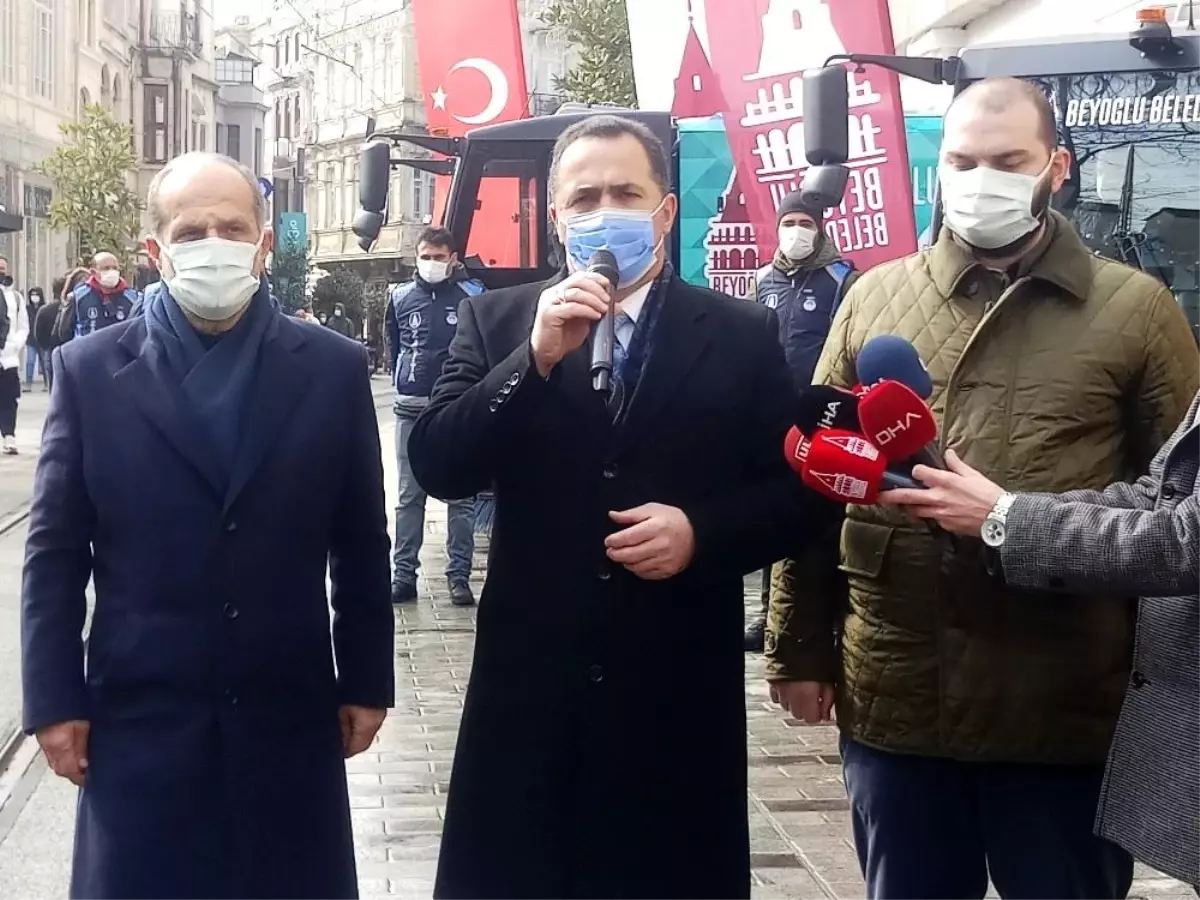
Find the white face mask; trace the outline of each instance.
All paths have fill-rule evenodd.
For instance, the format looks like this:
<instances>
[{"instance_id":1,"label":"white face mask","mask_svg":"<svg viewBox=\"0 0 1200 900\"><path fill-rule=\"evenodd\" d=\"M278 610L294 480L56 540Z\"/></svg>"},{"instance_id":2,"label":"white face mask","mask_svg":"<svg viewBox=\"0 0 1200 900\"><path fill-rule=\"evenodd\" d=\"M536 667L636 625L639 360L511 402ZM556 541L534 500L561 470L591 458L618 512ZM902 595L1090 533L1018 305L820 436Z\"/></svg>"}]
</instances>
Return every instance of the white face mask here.
<instances>
[{"instance_id":1,"label":"white face mask","mask_svg":"<svg viewBox=\"0 0 1200 900\"><path fill-rule=\"evenodd\" d=\"M417 271L421 278L429 284L436 284L447 280L451 264L445 261L432 259L417 259Z\"/></svg>"},{"instance_id":2,"label":"white face mask","mask_svg":"<svg viewBox=\"0 0 1200 900\"><path fill-rule=\"evenodd\" d=\"M168 263L162 274L171 297L186 311L206 321L224 321L243 310L259 287L259 277L252 272L260 244L214 238L163 246L162 251Z\"/></svg>"},{"instance_id":3,"label":"white face mask","mask_svg":"<svg viewBox=\"0 0 1200 900\"><path fill-rule=\"evenodd\" d=\"M779 249L788 259L798 261L807 258L813 251L816 240L816 232L812 229L799 225L783 225L778 229Z\"/></svg>"},{"instance_id":4,"label":"white face mask","mask_svg":"<svg viewBox=\"0 0 1200 900\"><path fill-rule=\"evenodd\" d=\"M946 165L939 166L940 194L945 220L951 231L973 246L988 250L1004 247L1029 234L1041 224L1041 218L1034 215L1032 207L1037 189L1049 166L1048 162L1047 169L1038 175L1007 172L981 166L962 171Z\"/></svg>"},{"instance_id":5,"label":"white face mask","mask_svg":"<svg viewBox=\"0 0 1200 900\"><path fill-rule=\"evenodd\" d=\"M117 270L105 270L99 274L98 280L101 286L108 288L113 288L120 282L120 272Z\"/></svg>"}]
</instances>

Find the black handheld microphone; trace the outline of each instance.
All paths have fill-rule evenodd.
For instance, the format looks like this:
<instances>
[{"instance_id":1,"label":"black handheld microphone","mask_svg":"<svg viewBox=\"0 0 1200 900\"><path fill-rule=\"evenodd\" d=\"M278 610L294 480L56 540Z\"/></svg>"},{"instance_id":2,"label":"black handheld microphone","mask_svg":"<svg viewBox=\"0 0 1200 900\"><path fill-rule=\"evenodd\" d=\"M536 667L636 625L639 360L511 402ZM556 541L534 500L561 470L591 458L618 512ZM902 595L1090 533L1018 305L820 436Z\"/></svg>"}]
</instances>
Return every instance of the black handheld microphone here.
<instances>
[{"instance_id":1,"label":"black handheld microphone","mask_svg":"<svg viewBox=\"0 0 1200 900\"><path fill-rule=\"evenodd\" d=\"M586 271L603 276L609 284L609 305L605 314L596 324L592 339L592 351L590 371L594 391L610 393L612 389L613 351L615 336L615 305L613 294L619 281L619 272L614 255L606 249L599 249L592 257Z\"/></svg>"}]
</instances>

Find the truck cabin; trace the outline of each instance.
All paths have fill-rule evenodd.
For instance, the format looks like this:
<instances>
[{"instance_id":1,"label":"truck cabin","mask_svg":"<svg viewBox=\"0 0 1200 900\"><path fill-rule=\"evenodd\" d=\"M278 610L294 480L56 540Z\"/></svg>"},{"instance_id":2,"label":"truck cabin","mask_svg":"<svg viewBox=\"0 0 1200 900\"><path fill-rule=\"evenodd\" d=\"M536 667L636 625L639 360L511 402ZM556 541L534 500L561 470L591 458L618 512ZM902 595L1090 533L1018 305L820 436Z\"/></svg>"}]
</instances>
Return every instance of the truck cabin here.
<instances>
[{"instance_id":1,"label":"truck cabin","mask_svg":"<svg viewBox=\"0 0 1200 900\"><path fill-rule=\"evenodd\" d=\"M373 134L363 151L360 172L360 210L353 225L361 247L368 250L387 221L390 170L405 166L451 178L441 223L453 234L464 264L470 274L492 289L547 279L559 269L562 257L556 234L548 216L550 162L555 141L568 127L587 116L603 113L618 114L642 122L656 134L671 155L672 190L678 182L675 131L670 113L569 105L555 115L485 126L458 138L403 134ZM392 155L393 147L414 146L426 152L424 157ZM678 229L668 240L668 252L673 259L678 253Z\"/></svg>"},{"instance_id":2,"label":"truck cabin","mask_svg":"<svg viewBox=\"0 0 1200 900\"><path fill-rule=\"evenodd\" d=\"M1073 221L1085 243L1097 254L1133 265L1161 280L1176 296L1200 341L1200 37L1195 30L1173 31L1160 10L1143 10L1136 29L1127 35L1062 38L973 46L951 59L922 59L893 56L856 56L834 60L805 76L806 154L811 163L802 187L831 207L841 203L845 183L848 110L844 64L876 65L933 83L952 85L956 94L974 82L990 77L1015 76L1033 82L1048 96L1057 114L1060 145L1072 155L1069 180L1053 199L1053 206ZM935 189L932 237L941 229L941 211Z\"/></svg>"}]
</instances>

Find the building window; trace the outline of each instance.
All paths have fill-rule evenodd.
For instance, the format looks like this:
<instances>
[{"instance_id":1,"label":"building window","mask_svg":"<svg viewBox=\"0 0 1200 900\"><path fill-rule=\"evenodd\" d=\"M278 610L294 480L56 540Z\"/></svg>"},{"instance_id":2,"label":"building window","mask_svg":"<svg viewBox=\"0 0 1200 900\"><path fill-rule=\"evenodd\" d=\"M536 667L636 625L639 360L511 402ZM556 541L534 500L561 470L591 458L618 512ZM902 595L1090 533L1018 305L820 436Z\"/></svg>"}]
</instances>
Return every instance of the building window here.
<instances>
[{"instance_id":1,"label":"building window","mask_svg":"<svg viewBox=\"0 0 1200 900\"><path fill-rule=\"evenodd\" d=\"M241 163L240 126L230 124L226 126L226 136L227 140L226 155Z\"/></svg>"},{"instance_id":2,"label":"building window","mask_svg":"<svg viewBox=\"0 0 1200 900\"><path fill-rule=\"evenodd\" d=\"M15 8L15 0L0 0L0 84L12 85L15 81L16 33Z\"/></svg>"},{"instance_id":3,"label":"building window","mask_svg":"<svg viewBox=\"0 0 1200 900\"><path fill-rule=\"evenodd\" d=\"M274 67L278 70L281 65L281 42L277 42L274 47Z\"/></svg>"},{"instance_id":4,"label":"building window","mask_svg":"<svg viewBox=\"0 0 1200 900\"><path fill-rule=\"evenodd\" d=\"M282 129L282 112L280 100L277 98L274 104L274 131L276 139L286 137Z\"/></svg>"},{"instance_id":5,"label":"building window","mask_svg":"<svg viewBox=\"0 0 1200 900\"><path fill-rule=\"evenodd\" d=\"M53 0L32 0L33 15L32 20L32 53L33 87L36 96L46 100L54 100L55 45L55 28Z\"/></svg>"},{"instance_id":6,"label":"building window","mask_svg":"<svg viewBox=\"0 0 1200 900\"><path fill-rule=\"evenodd\" d=\"M433 200L433 179L429 173L414 171L412 187L412 214L417 221L424 221L425 216L432 216Z\"/></svg>"},{"instance_id":7,"label":"building window","mask_svg":"<svg viewBox=\"0 0 1200 900\"><path fill-rule=\"evenodd\" d=\"M207 123L202 122L199 124L198 143L196 149L203 151L208 151L207 132Z\"/></svg>"},{"instance_id":8,"label":"building window","mask_svg":"<svg viewBox=\"0 0 1200 900\"><path fill-rule=\"evenodd\" d=\"M301 53L301 36L300 32L297 32L294 37L294 52L293 56L297 63L300 59Z\"/></svg>"},{"instance_id":9,"label":"building window","mask_svg":"<svg viewBox=\"0 0 1200 900\"><path fill-rule=\"evenodd\" d=\"M221 83L252 83L254 63L249 60L232 57L217 59L215 65L216 80Z\"/></svg>"},{"instance_id":10,"label":"building window","mask_svg":"<svg viewBox=\"0 0 1200 900\"><path fill-rule=\"evenodd\" d=\"M148 162L163 163L167 160L167 85L146 85L144 89L143 120L143 155Z\"/></svg>"},{"instance_id":11,"label":"building window","mask_svg":"<svg viewBox=\"0 0 1200 900\"><path fill-rule=\"evenodd\" d=\"M290 38L285 38L283 42L283 62L285 66L289 64L290 60L290 51L291 45Z\"/></svg>"},{"instance_id":12,"label":"building window","mask_svg":"<svg viewBox=\"0 0 1200 900\"><path fill-rule=\"evenodd\" d=\"M216 146L219 152L221 147L225 146L224 135L224 125L221 123L217 123L215 127Z\"/></svg>"},{"instance_id":13,"label":"building window","mask_svg":"<svg viewBox=\"0 0 1200 900\"><path fill-rule=\"evenodd\" d=\"M254 172L259 175L263 175L263 130L260 128L254 128L254 134L253 156L254 164Z\"/></svg>"}]
</instances>

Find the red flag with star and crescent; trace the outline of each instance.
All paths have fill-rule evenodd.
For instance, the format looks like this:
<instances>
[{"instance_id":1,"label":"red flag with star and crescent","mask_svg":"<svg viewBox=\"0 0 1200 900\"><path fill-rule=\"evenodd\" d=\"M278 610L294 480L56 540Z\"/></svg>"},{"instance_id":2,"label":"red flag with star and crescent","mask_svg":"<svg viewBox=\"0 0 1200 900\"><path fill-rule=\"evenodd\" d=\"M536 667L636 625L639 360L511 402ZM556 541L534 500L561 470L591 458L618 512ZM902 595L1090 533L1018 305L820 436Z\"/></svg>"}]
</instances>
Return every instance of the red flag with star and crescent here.
<instances>
[{"instance_id":1,"label":"red flag with star and crescent","mask_svg":"<svg viewBox=\"0 0 1200 900\"><path fill-rule=\"evenodd\" d=\"M412 4L420 78L425 101L429 133L457 138L474 128L528 117L528 98L518 0L413 0ZM490 179L481 184L470 247L459 249L461 255L479 255L488 266L518 266L515 253L520 241L513 219L520 202L519 188L503 179ZM437 177L434 222L441 222L449 186L448 177ZM486 228L479 225L481 216L488 222Z\"/></svg>"}]
</instances>

